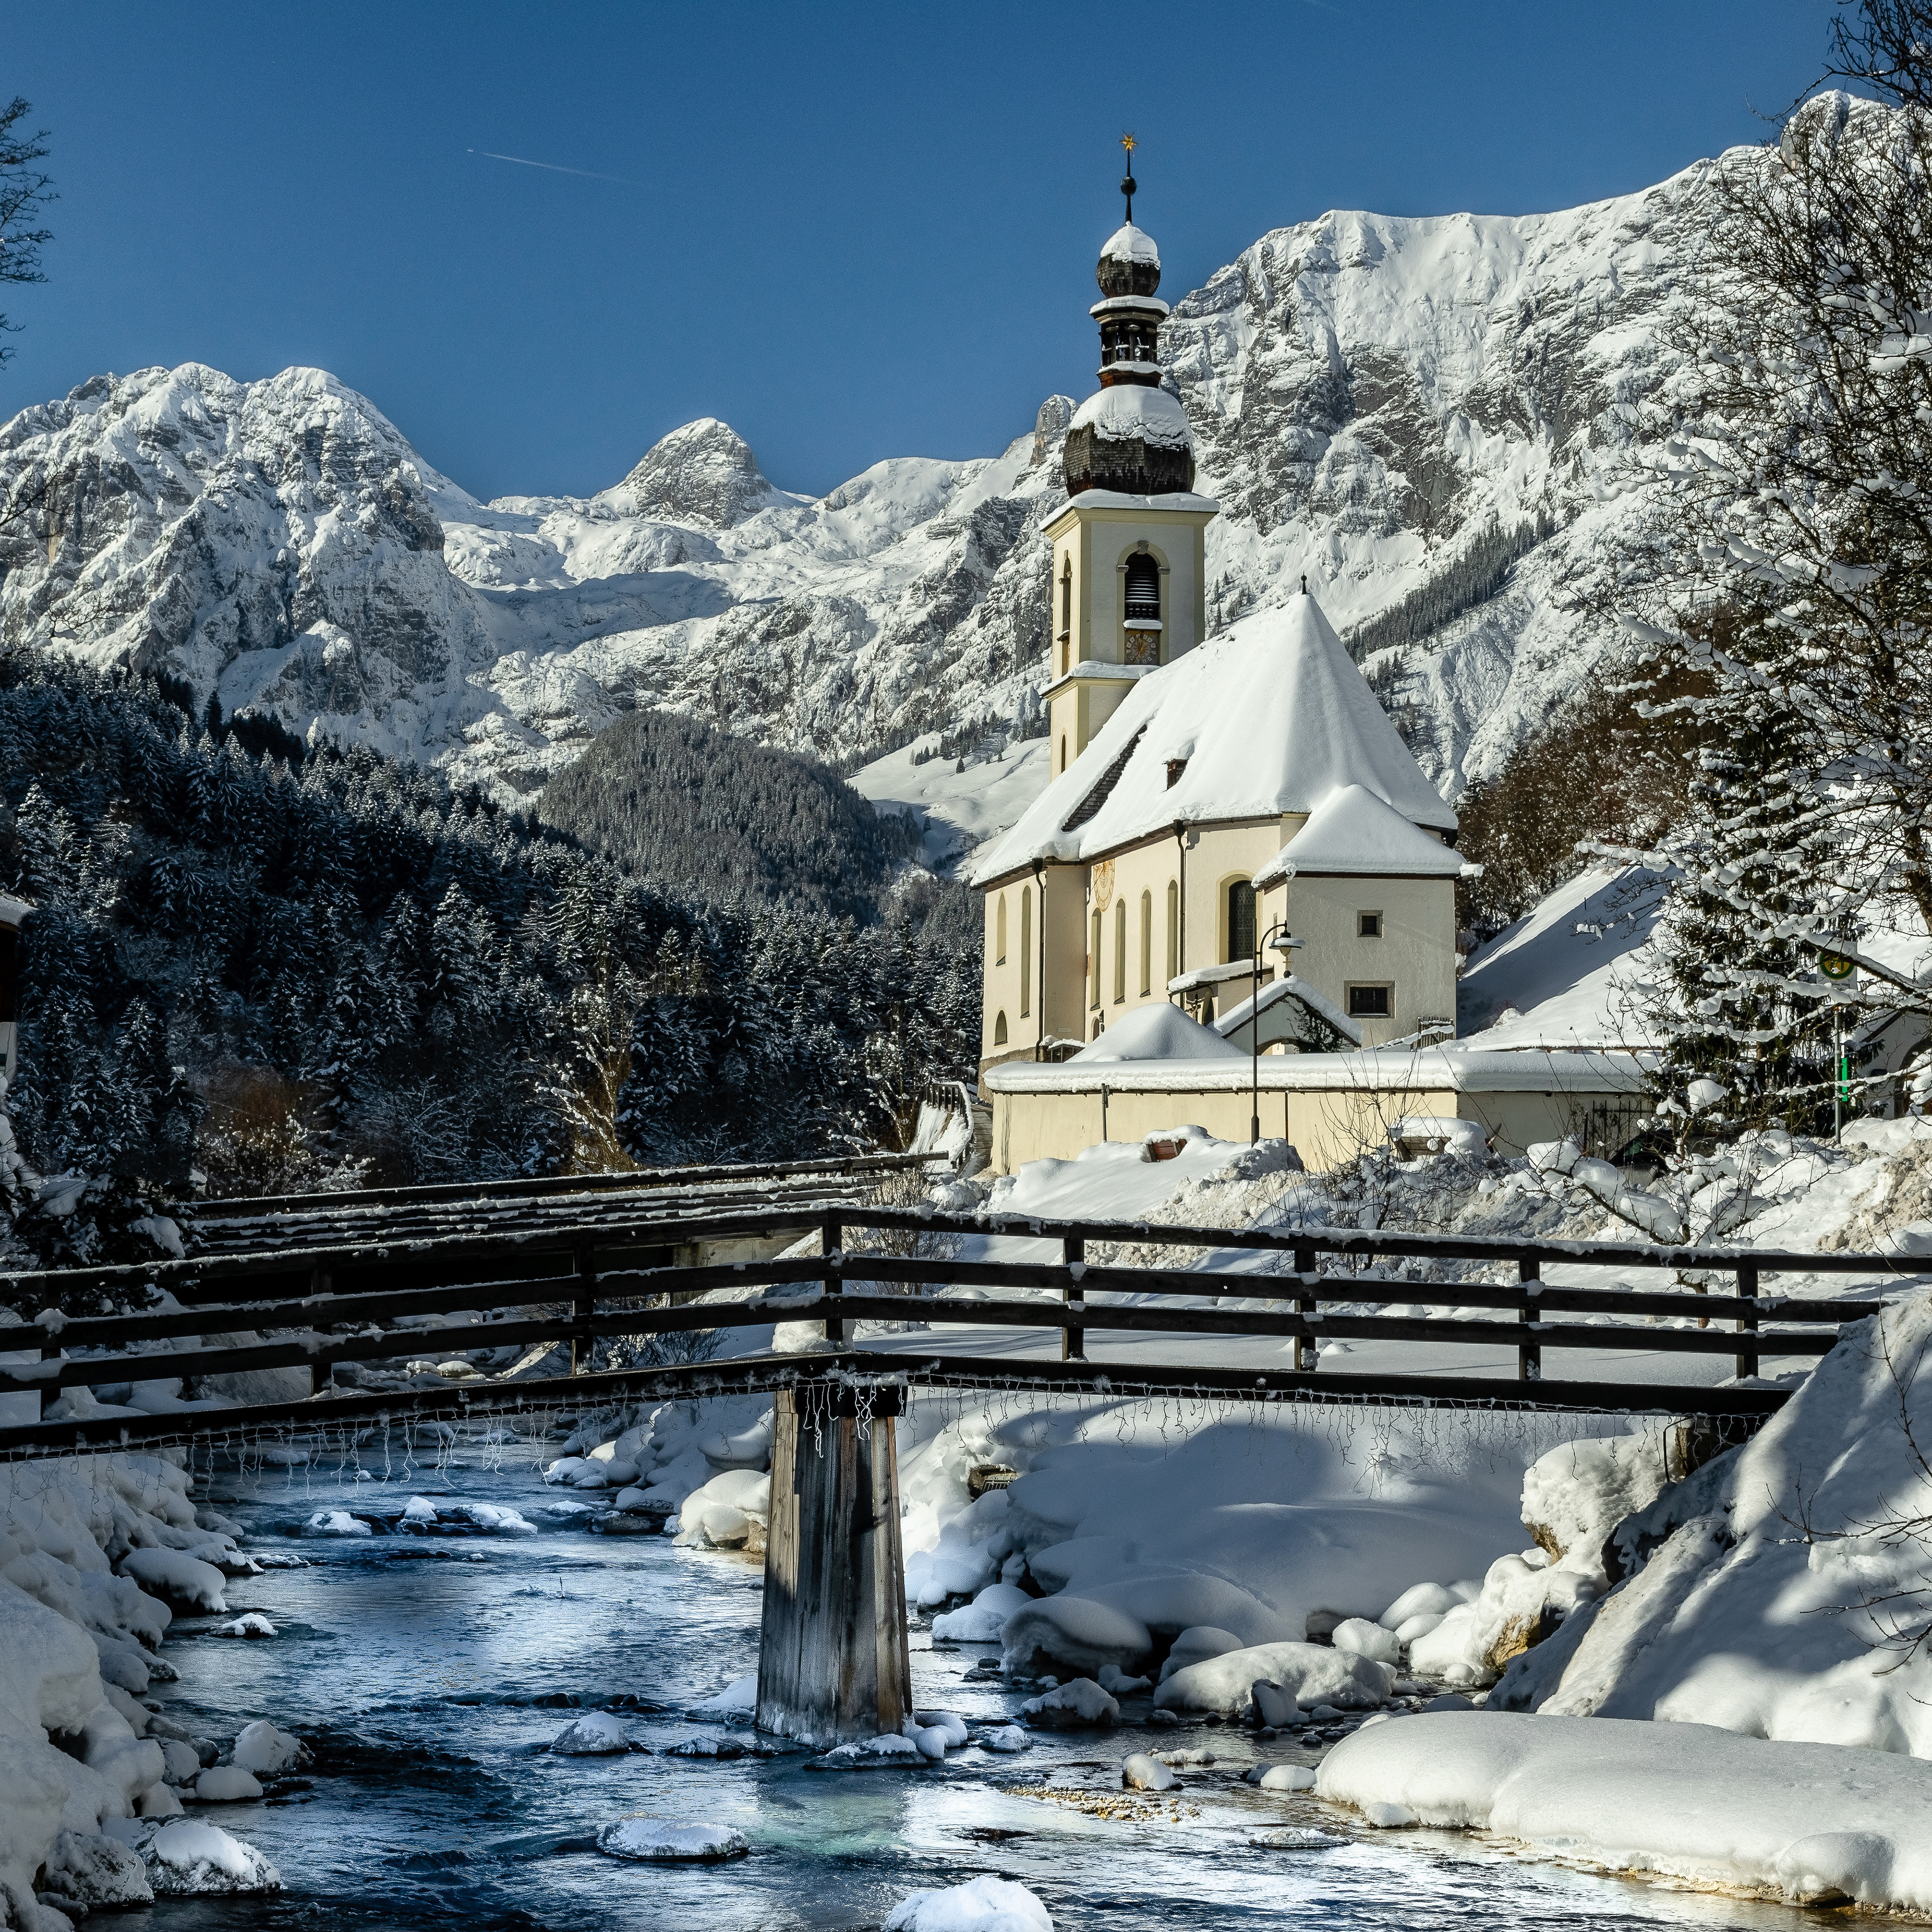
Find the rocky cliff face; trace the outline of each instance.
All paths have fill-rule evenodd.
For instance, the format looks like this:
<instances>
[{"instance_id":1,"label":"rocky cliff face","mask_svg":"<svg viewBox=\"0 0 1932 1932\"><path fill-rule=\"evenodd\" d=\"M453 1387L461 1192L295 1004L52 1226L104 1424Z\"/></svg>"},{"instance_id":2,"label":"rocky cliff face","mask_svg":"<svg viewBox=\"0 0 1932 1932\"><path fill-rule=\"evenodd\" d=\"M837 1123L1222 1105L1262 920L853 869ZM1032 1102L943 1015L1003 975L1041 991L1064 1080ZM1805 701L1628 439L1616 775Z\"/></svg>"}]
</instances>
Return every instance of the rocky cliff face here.
<instances>
[{"instance_id":1,"label":"rocky cliff face","mask_svg":"<svg viewBox=\"0 0 1932 1932\"><path fill-rule=\"evenodd\" d=\"M1002 454L971 462L889 460L816 501L776 490L734 432L709 419L674 432L599 496L476 500L427 464L375 407L322 372L298 369L250 385L191 364L96 380L0 428L0 636L100 662L167 668L232 709L272 710L294 728L431 761L510 796L533 793L602 727L637 706L666 706L848 766L935 730L969 758L1024 730L1036 714L1049 611L1041 515L1058 499L1068 400L1054 397ZM1702 168L1640 194L1548 217L1402 219L1342 213L1268 235L1178 305L1164 350L1197 441L1202 488L1225 506L1210 530L1210 622L1222 622L1308 580L1340 627L1429 603L1432 615L1384 620L1371 666L1430 772L1451 797L1592 672L1607 637L1578 593L1614 564L1646 487L1631 407L1664 374L1657 328L1699 232ZM1504 577L1486 567L1499 546L1524 552Z\"/></svg>"}]
</instances>

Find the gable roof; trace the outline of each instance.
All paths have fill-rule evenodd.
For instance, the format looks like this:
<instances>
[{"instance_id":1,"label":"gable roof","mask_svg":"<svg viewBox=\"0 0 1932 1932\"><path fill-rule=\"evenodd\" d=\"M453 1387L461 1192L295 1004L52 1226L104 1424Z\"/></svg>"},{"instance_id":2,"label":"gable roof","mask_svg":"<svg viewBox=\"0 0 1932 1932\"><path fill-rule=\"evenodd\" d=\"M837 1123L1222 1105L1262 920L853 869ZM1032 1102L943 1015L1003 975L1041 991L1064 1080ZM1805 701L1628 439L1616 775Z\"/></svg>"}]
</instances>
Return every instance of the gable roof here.
<instances>
[{"instance_id":1,"label":"gable roof","mask_svg":"<svg viewBox=\"0 0 1932 1932\"><path fill-rule=\"evenodd\" d=\"M1439 842L1361 784L1340 786L1319 805L1273 861L1254 875L1258 889L1298 876L1460 876L1466 863L1461 854Z\"/></svg>"},{"instance_id":2,"label":"gable roof","mask_svg":"<svg viewBox=\"0 0 1932 1932\"><path fill-rule=\"evenodd\" d=\"M1412 823L1453 831L1456 817L1428 782L1312 596L1300 596L1276 608L1254 614L1137 682L1078 760L1052 782L1013 828L974 866L974 880L983 882L1042 859L1068 863L1090 859L1181 820L1190 825L1313 812L1340 787L1363 787ZM1167 784L1169 761L1186 760L1175 784ZM1088 812L1080 809L1102 784L1106 794Z\"/></svg>"}]
</instances>

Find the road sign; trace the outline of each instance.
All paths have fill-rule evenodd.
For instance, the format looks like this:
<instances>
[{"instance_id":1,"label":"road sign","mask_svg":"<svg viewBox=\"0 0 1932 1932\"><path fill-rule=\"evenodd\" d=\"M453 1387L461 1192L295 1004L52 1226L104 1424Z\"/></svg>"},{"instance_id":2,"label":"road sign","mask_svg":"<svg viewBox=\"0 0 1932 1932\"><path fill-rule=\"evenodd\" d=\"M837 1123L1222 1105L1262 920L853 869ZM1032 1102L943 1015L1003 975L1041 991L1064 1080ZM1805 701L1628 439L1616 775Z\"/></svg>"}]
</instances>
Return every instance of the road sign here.
<instances>
[{"instance_id":1,"label":"road sign","mask_svg":"<svg viewBox=\"0 0 1932 1932\"><path fill-rule=\"evenodd\" d=\"M1841 981L1850 977L1855 970L1854 961L1841 955L1821 950L1818 956L1818 970L1823 976L1834 981Z\"/></svg>"}]
</instances>

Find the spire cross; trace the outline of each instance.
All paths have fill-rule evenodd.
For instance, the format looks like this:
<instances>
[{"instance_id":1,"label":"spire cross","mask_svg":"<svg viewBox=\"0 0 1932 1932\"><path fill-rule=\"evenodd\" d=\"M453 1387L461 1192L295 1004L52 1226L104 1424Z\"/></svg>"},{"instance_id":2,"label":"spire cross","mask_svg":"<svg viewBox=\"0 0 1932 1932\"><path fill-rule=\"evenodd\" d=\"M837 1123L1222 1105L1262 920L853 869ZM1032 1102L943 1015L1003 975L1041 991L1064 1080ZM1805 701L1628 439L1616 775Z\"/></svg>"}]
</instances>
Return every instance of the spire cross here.
<instances>
[{"instance_id":1,"label":"spire cross","mask_svg":"<svg viewBox=\"0 0 1932 1932\"><path fill-rule=\"evenodd\" d=\"M1132 200L1137 185L1132 172L1132 155L1138 144L1136 136L1130 131L1123 134L1120 143L1126 154L1126 172L1121 183L1121 190L1126 199L1126 220L1130 225L1132 221Z\"/></svg>"}]
</instances>

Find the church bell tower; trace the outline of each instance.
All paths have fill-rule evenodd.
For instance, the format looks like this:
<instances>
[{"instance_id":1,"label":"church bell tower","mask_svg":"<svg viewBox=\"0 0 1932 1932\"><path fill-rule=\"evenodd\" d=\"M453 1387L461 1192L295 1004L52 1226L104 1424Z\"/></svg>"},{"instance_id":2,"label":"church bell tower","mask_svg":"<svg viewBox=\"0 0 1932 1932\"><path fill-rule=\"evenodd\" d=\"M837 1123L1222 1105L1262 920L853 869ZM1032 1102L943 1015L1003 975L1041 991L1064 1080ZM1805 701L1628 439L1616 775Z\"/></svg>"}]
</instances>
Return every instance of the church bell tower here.
<instances>
[{"instance_id":1,"label":"church bell tower","mask_svg":"<svg viewBox=\"0 0 1932 1932\"><path fill-rule=\"evenodd\" d=\"M1195 493L1192 435L1178 399L1162 386L1159 338L1170 310L1156 296L1161 272L1154 240L1133 224L1132 202L1137 185L1130 170L1121 182L1127 218L1102 247L1096 272L1102 298L1090 310L1101 334L1100 388L1075 414L1066 437L1064 468L1069 499L1044 526L1052 551L1052 679L1047 688L1054 774L1073 762L1139 676L1180 656L1202 639L1205 630L1204 530L1219 506ZM1133 138L1124 137L1130 169Z\"/></svg>"}]
</instances>

